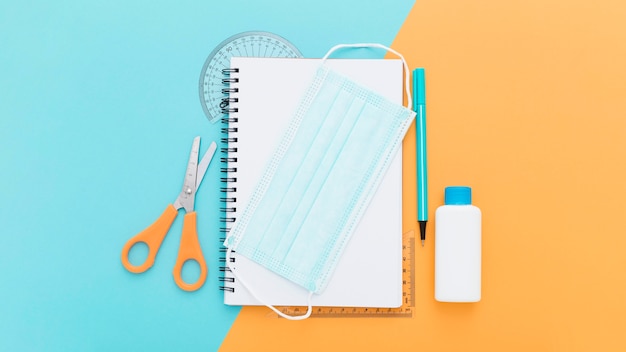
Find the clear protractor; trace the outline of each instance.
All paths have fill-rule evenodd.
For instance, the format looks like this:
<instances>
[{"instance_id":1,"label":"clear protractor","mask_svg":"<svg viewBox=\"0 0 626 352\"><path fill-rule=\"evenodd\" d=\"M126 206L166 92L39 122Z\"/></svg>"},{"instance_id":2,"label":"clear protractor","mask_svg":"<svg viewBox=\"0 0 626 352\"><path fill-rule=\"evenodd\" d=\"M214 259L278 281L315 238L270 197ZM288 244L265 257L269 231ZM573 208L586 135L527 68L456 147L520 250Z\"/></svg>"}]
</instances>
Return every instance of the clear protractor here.
<instances>
[{"instance_id":1,"label":"clear protractor","mask_svg":"<svg viewBox=\"0 0 626 352\"><path fill-rule=\"evenodd\" d=\"M282 37L269 32L251 31L234 35L221 42L208 56L202 68L199 84L199 96L204 113L211 123L215 123L226 114L221 111L228 107L228 82L224 82L228 75L227 71L230 67L230 57L274 57L295 58L302 57L300 51L291 43Z\"/></svg>"}]
</instances>

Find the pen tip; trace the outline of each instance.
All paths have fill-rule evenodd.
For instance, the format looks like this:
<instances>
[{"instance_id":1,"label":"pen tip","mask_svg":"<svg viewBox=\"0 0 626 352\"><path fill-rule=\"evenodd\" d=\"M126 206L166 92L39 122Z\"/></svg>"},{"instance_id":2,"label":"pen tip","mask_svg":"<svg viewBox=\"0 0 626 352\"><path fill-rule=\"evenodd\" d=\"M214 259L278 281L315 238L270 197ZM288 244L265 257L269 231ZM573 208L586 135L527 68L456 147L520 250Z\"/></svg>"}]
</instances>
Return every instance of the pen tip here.
<instances>
[{"instance_id":1,"label":"pen tip","mask_svg":"<svg viewBox=\"0 0 626 352\"><path fill-rule=\"evenodd\" d=\"M420 232L420 237L422 244L423 247L426 236L426 227L427 221L423 220L419 221L418 220Z\"/></svg>"}]
</instances>

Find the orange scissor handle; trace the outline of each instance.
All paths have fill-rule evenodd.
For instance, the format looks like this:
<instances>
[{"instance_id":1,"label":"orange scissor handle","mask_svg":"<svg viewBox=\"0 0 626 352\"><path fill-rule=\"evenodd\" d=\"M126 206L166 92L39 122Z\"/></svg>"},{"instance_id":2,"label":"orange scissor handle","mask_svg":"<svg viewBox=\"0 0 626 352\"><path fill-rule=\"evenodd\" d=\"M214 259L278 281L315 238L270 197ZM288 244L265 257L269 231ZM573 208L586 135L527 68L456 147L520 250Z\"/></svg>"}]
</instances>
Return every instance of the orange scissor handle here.
<instances>
[{"instance_id":1,"label":"orange scissor handle","mask_svg":"<svg viewBox=\"0 0 626 352\"><path fill-rule=\"evenodd\" d=\"M186 291L194 291L200 288L205 282L207 275L207 267L203 256L198 237L197 232L196 212L195 211L185 214L183 223L181 239L178 255L173 271L174 280L179 287ZM195 283L189 284L184 281L181 277L183 266L187 260L194 260L199 264L200 270L200 275L198 279Z\"/></svg>"},{"instance_id":2,"label":"orange scissor handle","mask_svg":"<svg viewBox=\"0 0 626 352\"><path fill-rule=\"evenodd\" d=\"M135 273L142 273L149 269L154 263L156 255L162 242L178 213L177 209L171 204L170 204L156 221L144 230L129 240L122 249L121 258L123 266L129 271ZM136 266L130 263L128 258L130 249L136 244L141 242L145 243L148 247L148 255L143 264Z\"/></svg>"}]
</instances>

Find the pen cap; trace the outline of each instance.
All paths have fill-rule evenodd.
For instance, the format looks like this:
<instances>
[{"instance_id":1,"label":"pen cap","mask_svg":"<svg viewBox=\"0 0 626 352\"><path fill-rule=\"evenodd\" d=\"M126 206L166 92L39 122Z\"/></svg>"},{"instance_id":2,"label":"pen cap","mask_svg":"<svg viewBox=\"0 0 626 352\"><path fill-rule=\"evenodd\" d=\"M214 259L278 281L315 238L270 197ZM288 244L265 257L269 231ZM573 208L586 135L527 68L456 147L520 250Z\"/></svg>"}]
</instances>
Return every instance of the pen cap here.
<instances>
[{"instance_id":1,"label":"pen cap","mask_svg":"<svg viewBox=\"0 0 626 352\"><path fill-rule=\"evenodd\" d=\"M451 186L445 188L445 194L444 198L445 205L468 205L472 204L472 195L471 188L464 186Z\"/></svg>"},{"instance_id":2,"label":"pen cap","mask_svg":"<svg viewBox=\"0 0 626 352\"><path fill-rule=\"evenodd\" d=\"M425 98L425 72L424 68L418 68L413 71L413 82L414 106L421 104L425 104L426 99Z\"/></svg>"}]
</instances>

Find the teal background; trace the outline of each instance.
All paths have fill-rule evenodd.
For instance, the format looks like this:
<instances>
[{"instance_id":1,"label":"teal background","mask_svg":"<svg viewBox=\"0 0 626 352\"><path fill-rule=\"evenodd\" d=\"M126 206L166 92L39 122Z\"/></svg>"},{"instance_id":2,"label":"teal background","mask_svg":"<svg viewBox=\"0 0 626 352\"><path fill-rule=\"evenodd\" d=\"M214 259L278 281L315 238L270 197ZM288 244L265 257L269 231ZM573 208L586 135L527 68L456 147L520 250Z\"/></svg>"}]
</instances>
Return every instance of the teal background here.
<instances>
[{"instance_id":1,"label":"teal background","mask_svg":"<svg viewBox=\"0 0 626 352\"><path fill-rule=\"evenodd\" d=\"M240 309L222 305L222 292L218 290L219 163L212 163L197 196L198 230L210 273L205 286L194 293L183 292L175 285L171 274L178 248L183 216L178 217L162 246L153 268L141 275L130 274L121 266L120 253L124 242L154 221L179 192L193 136L201 135L204 149L220 136L219 125L210 124L203 113L198 96L199 73L207 56L218 43L236 33L251 30L271 31L288 39L307 57L321 57L333 44L372 41L390 45L414 2L406 0L390 0L374 2L350 1L125 1L4 1L0 3L0 258L0 351L62 351L217 350ZM382 57L383 52L361 54Z\"/></svg>"}]
</instances>

